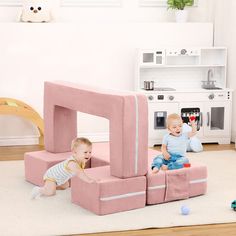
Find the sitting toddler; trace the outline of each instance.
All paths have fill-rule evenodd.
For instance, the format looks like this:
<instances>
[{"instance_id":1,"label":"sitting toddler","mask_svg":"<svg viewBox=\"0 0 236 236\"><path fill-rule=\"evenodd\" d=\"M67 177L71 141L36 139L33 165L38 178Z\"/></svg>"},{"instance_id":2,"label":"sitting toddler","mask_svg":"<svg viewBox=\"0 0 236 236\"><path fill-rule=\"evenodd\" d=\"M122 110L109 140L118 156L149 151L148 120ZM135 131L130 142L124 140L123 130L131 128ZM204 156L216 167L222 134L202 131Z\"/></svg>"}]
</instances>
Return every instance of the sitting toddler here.
<instances>
[{"instance_id":1,"label":"sitting toddler","mask_svg":"<svg viewBox=\"0 0 236 236\"><path fill-rule=\"evenodd\" d=\"M169 133L165 135L162 142L162 146L161 148L162 154L154 158L151 168L152 168L152 173L157 173L160 169L165 170L169 170L182 168L184 164L189 162L187 158L186 157L186 151L187 143L190 137L192 137L196 134L197 130L196 125L194 120L190 120L190 123L193 129L189 132L183 133L182 131L183 123L182 119L179 115L175 114L170 114L167 118L167 126Z\"/></svg>"}]
</instances>

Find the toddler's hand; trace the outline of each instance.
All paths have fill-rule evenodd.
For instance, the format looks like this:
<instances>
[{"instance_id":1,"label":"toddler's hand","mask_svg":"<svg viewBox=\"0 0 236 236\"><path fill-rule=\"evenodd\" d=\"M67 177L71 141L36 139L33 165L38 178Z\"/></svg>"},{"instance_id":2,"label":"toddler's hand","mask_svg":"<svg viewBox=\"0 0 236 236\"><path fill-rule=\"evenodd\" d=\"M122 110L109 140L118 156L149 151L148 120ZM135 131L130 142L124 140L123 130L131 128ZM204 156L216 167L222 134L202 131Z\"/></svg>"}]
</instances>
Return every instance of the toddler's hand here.
<instances>
[{"instance_id":1,"label":"toddler's hand","mask_svg":"<svg viewBox=\"0 0 236 236\"><path fill-rule=\"evenodd\" d=\"M158 173L159 169L156 167L155 166L152 170L153 175L154 174Z\"/></svg>"},{"instance_id":2,"label":"toddler's hand","mask_svg":"<svg viewBox=\"0 0 236 236\"><path fill-rule=\"evenodd\" d=\"M170 158L170 154L168 152L164 152L163 155L165 160L169 160Z\"/></svg>"}]
</instances>

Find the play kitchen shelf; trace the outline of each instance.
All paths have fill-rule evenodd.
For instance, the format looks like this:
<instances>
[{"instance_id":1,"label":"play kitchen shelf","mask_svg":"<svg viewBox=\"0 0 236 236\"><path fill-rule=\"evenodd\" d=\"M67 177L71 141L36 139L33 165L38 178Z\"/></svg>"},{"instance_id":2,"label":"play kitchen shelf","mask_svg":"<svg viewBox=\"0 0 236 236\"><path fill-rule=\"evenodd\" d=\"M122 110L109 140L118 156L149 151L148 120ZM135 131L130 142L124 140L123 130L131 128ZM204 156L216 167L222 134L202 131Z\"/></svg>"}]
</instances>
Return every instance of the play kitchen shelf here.
<instances>
[{"instance_id":1,"label":"play kitchen shelf","mask_svg":"<svg viewBox=\"0 0 236 236\"><path fill-rule=\"evenodd\" d=\"M154 85L153 88L158 87L165 87L171 83L174 87L174 89L181 89L182 83L189 89L204 88L213 89L214 87L221 88L226 88L226 74L227 52L227 48L221 47L209 47L207 48L176 48L154 49L142 49L138 50L138 56L136 74L136 90L145 89L144 87L145 81L153 81Z\"/></svg>"},{"instance_id":2,"label":"play kitchen shelf","mask_svg":"<svg viewBox=\"0 0 236 236\"><path fill-rule=\"evenodd\" d=\"M137 54L137 58L135 72L135 86L137 91L144 93L147 97L149 105L149 146L161 143L163 135L167 133L166 120L169 113L179 113L187 124L187 116L196 115L198 130L198 136L202 142L207 143L215 142L218 143L230 143L231 135L232 90L226 88L226 81L227 49L223 47L207 47L195 48L179 48L139 49Z\"/></svg>"}]
</instances>

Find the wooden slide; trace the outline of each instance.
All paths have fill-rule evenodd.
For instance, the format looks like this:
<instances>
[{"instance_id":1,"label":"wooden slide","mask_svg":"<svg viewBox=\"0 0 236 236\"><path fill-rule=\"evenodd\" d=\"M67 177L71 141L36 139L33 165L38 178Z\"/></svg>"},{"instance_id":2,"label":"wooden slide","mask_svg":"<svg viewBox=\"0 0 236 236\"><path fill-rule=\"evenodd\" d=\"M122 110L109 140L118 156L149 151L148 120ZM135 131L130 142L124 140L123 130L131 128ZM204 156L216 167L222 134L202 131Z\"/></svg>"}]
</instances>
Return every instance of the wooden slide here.
<instances>
[{"instance_id":1,"label":"wooden slide","mask_svg":"<svg viewBox=\"0 0 236 236\"><path fill-rule=\"evenodd\" d=\"M30 121L35 125L36 125L38 129L40 134L39 141L39 145L44 145L44 124L43 120L40 116L33 108L26 104L21 101L15 99L9 98L0 98L0 115L15 115L21 117L22 117Z\"/></svg>"}]
</instances>

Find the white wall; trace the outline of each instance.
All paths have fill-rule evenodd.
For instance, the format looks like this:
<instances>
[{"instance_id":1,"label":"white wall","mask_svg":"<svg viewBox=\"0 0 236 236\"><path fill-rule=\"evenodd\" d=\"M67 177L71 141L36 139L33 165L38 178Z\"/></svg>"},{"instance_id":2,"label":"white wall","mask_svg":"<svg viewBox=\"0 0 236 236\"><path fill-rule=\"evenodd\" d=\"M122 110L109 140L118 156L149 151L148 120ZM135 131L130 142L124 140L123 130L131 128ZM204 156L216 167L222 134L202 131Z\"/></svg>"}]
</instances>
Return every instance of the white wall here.
<instances>
[{"instance_id":1,"label":"white wall","mask_svg":"<svg viewBox=\"0 0 236 236\"><path fill-rule=\"evenodd\" d=\"M193 45L198 46L211 45L211 25L205 28L198 24L187 24L163 23L167 21L173 21L173 13L165 8L149 7L138 7L138 0L124 1L123 7L115 8L100 7L88 8L83 7L77 8L61 8L59 20L55 23L42 24L14 23L18 8L0 8L0 32L1 36L0 53L0 91L1 97L10 97L21 100L35 108L43 116L43 82L47 80L65 80L75 82L79 82L96 85L102 87L130 90L134 89L134 62L135 48L141 47L146 48L173 45ZM6 117L0 116L0 145L33 143L36 139L29 141L29 137L37 135L37 131L32 124L15 117ZM91 116L79 114L79 133L95 134L105 137L108 131L108 121L100 118L95 119ZM212 0L199 0L198 8L191 8L190 21L204 22L212 20ZM201 35L199 28L204 31Z\"/></svg>"},{"instance_id":2,"label":"white wall","mask_svg":"<svg viewBox=\"0 0 236 236\"><path fill-rule=\"evenodd\" d=\"M235 68L236 60L236 30L235 26L236 18L236 0L227 0L227 4L222 0L217 0L215 3L215 38L214 36L215 45L225 45L228 49L228 69L227 74L228 84L227 86L232 89L236 90L236 72ZM236 133L236 123L234 122L236 115L236 106L235 108L236 100L235 92L234 90L233 97L233 102L232 125L232 140L235 141Z\"/></svg>"}]
</instances>

